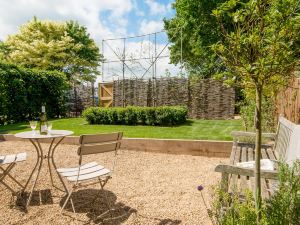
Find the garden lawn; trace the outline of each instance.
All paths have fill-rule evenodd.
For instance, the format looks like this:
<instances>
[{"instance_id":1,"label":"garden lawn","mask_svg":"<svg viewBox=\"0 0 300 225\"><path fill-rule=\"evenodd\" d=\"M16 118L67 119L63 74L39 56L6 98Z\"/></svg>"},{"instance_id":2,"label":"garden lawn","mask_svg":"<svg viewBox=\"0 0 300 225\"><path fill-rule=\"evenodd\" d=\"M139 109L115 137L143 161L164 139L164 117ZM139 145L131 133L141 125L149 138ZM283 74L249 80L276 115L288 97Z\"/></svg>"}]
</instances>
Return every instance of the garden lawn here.
<instances>
[{"instance_id":1,"label":"garden lawn","mask_svg":"<svg viewBox=\"0 0 300 225\"><path fill-rule=\"evenodd\" d=\"M186 139L209 140L231 140L231 136L230 133L234 130L243 130L242 124L242 120L188 120L185 124L171 127L161 126L137 126L115 125L89 125L84 118L70 118L66 119L62 119L52 120L53 124L53 129L62 130L70 130L74 132L74 135L89 134L123 131L125 137L134 138L149 138L172 139ZM0 128L0 133L14 134L19 132L31 130L28 123L17 123L19 124L1 125Z\"/></svg>"}]
</instances>

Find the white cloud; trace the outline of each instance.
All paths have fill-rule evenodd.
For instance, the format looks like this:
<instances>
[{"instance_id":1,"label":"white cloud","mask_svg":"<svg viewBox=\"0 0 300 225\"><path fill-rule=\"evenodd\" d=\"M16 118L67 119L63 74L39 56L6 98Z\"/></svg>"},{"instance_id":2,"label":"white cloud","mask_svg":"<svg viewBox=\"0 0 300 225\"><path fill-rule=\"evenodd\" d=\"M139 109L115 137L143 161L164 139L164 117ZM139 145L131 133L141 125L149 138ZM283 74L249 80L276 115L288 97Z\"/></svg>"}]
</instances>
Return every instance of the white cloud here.
<instances>
[{"instance_id":1,"label":"white cloud","mask_svg":"<svg viewBox=\"0 0 300 225\"><path fill-rule=\"evenodd\" d=\"M146 20L142 20L141 25L140 23L140 28L139 30L140 34L146 34L151 33L158 32L162 30L163 30L164 26L163 21L158 21L152 20L148 21Z\"/></svg>"},{"instance_id":2,"label":"white cloud","mask_svg":"<svg viewBox=\"0 0 300 225\"><path fill-rule=\"evenodd\" d=\"M152 0L145 0L145 2L148 6L150 10L150 12L152 15L165 14L168 12L168 6L157 2L158 1Z\"/></svg>"},{"instance_id":3,"label":"white cloud","mask_svg":"<svg viewBox=\"0 0 300 225\"><path fill-rule=\"evenodd\" d=\"M167 8L168 12L171 12L172 10L172 6L173 2L171 1L167 4Z\"/></svg>"},{"instance_id":4,"label":"white cloud","mask_svg":"<svg viewBox=\"0 0 300 225\"><path fill-rule=\"evenodd\" d=\"M66 20L76 20L81 24L85 25L93 38L94 38L99 42L101 38L113 37L122 35L126 35L126 29L127 21L125 17L133 8L132 0L85 0L87 1L79 0L12 0L8 1L4 0L0 0L0 39L5 39L10 34L17 32L19 26L32 19L33 16L37 16L40 19L48 19L65 21ZM100 14L109 11L111 12L108 18L104 18L114 25L119 28L112 30L112 29L104 25L103 21L100 20Z\"/></svg>"},{"instance_id":5,"label":"white cloud","mask_svg":"<svg viewBox=\"0 0 300 225\"><path fill-rule=\"evenodd\" d=\"M145 12L140 9L138 5L138 0L133 0L133 7L135 12L137 16L141 17L145 16Z\"/></svg>"},{"instance_id":6,"label":"white cloud","mask_svg":"<svg viewBox=\"0 0 300 225\"><path fill-rule=\"evenodd\" d=\"M153 71L153 67L152 65L155 59L155 45L151 37L149 42L148 36L140 38L126 40L126 49L125 53L127 61L125 67L125 78L144 78L148 78L152 77ZM122 64L121 60L123 52L123 40L114 40L112 41L106 41L104 47L106 59L109 61L113 61L115 62L106 63L104 64L103 71L104 76L101 79L101 81L111 81L113 77L113 79L122 79ZM157 77L164 77L166 69L168 69L173 77L179 73L180 69L179 67L169 63L170 60L169 57L163 57L170 55L169 50L165 43L157 43L156 48L156 57L160 54L161 58L156 59L156 73ZM113 49L115 50L116 54L111 50ZM133 60L138 59L140 60Z\"/></svg>"}]
</instances>

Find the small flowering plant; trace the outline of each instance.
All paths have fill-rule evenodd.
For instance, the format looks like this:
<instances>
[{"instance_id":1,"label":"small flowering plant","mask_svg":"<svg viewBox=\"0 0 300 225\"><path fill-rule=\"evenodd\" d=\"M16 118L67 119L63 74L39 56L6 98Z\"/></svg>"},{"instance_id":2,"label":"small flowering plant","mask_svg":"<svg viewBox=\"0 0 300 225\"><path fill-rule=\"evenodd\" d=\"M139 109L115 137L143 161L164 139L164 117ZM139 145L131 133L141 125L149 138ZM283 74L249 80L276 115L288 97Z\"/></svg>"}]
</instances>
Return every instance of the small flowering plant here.
<instances>
[{"instance_id":1,"label":"small flowering plant","mask_svg":"<svg viewBox=\"0 0 300 225\"><path fill-rule=\"evenodd\" d=\"M214 220L212 210L208 206L204 198L202 191L204 190L204 186L203 185L199 185L198 187L197 185L197 190L200 192L202 200L204 204L209 217L212 223L212 224L216 224Z\"/></svg>"},{"instance_id":2,"label":"small flowering plant","mask_svg":"<svg viewBox=\"0 0 300 225\"><path fill-rule=\"evenodd\" d=\"M198 191L201 191L205 188L201 185L200 185L197 187ZM201 194L202 196L202 193Z\"/></svg>"}]
</instances>

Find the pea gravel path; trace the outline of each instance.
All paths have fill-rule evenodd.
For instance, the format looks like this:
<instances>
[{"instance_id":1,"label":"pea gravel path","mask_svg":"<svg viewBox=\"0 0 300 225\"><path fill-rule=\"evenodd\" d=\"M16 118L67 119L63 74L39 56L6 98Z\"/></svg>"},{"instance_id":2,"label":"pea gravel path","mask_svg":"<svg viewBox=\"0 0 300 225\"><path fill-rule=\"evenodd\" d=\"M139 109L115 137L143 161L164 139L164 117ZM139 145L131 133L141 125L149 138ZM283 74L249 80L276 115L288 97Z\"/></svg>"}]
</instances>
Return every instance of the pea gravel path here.
<instances>
[{"instance_id":1,"label":"pea gravel path","mask_svg":"<svg viewBox=\"0 0 300 225\"><path fill-rule=\"evenodd\" d=\"M201 184L205 186L203 193L207 202L211 201L211 188L216 185L220 178L220 174L213 172L215 166L221 162L226 162L226 159L181 155L175 155L121 150L118 157L117 166L112 180L106 185L106 190L110 203L115 209L112 213L112 219L110 213L99 217L107 209L101 197L95 200L94 196L99 193L96 186L77 191L73 197L77 213L73 214L70 205L65 209L63 214L60 214L60 206L63 201L63 192L51 187L48 171L44 165L37 188L41 191L42 202L39 201L39 192L35 192L29 211L25 213L22 208L15 205L23 199L14 199L12 202L10 193L0 184L0 224L101 224L173 225L182 224L194 225L201 224L210 224L207 214L200 195L196 189L197 185ZM24 151L28 153L28 160L19 164L14 168L14 174L21 182L25 182L34 164L36 155L33 146L29 142L13 141L0 142L0 155ZM58 167L75 166L79 162L76 153L77 147L73 145L61 145L56 149L55 160ZM87 156L87 161L96 160L103 164L110 164L111 153L106 153L100 156ZM43 148L48 148L48 144L42 144ZM55 179L55 184L60 185L59 180ZM84 202L91 202L83 207Z\"/></svg>"}]
</instances>

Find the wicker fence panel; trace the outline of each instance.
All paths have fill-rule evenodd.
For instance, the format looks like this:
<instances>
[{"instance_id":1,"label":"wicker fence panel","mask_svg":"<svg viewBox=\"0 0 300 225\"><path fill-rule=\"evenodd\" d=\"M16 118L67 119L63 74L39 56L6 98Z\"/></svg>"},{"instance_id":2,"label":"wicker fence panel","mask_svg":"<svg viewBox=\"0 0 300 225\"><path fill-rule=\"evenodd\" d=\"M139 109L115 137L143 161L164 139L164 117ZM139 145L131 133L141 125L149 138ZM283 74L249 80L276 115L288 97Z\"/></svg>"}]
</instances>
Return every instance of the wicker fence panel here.
<instances>
[{"instance_id":1,"label":"wicker fence panel","mask_svg":"<svg viewBox=\"0 0 300 225\"><path fill-rule=\"evenodd\" d=\"M154 97L157 106L166 105L170 106L181 105L188 105L188 80L186 79L172 78L163 78L161 79L156 79L158 80L154 83L156 87L155 88L156 91L154 92L155 96Z\"/></svg>"},{"instance_id":2,"label":"wicker fence panel","mask_svg":"<svg viewBox=\"0 0 300 225\"><path fill-rule=\"evenodd\" d=\"M283 91L278 94L276 99L277 103L277 115L282 115L291 121L298 124L300 123L300 79L296 77L291 83L287 89Z\"/></svg>"},{"instance_id":3,"label":"wicker fence panel","mask_svg":"<svg viewBox=\"0 0 300 225\"><path fill-rule=\"evenodd\" d=\"M233 88L226 87L220 82L215 80L209 79L190 82L188 79L182 78L160 78L162 79L150 80L147 81L138 79L128 80L130 79L114 81L113 106L121 106L125 105L143 106L184 105L188 107L190 118L215 119L224 119L233 118L234 116L235 93ZM124 89L124 99L123 96L123 87Z\"/></svg>"},{"instance_id":4,"label":"wicker fence panel","mask_svg":"<svg viewBox=\"0 0 300 225\"><path fill-rule=\"evenodd\" d=\"M94 88L94 91L91 84L80 84L82 85L77 85L71 89L70 89L68 94L67 105L69 112L68 111L68 116L72 117L76 117L81 115L82 112L85 108L90 107L94 105L97 105L97 103L93 97L93 92L97 94L97 88Z\"/></svg>"}]
</instances>

